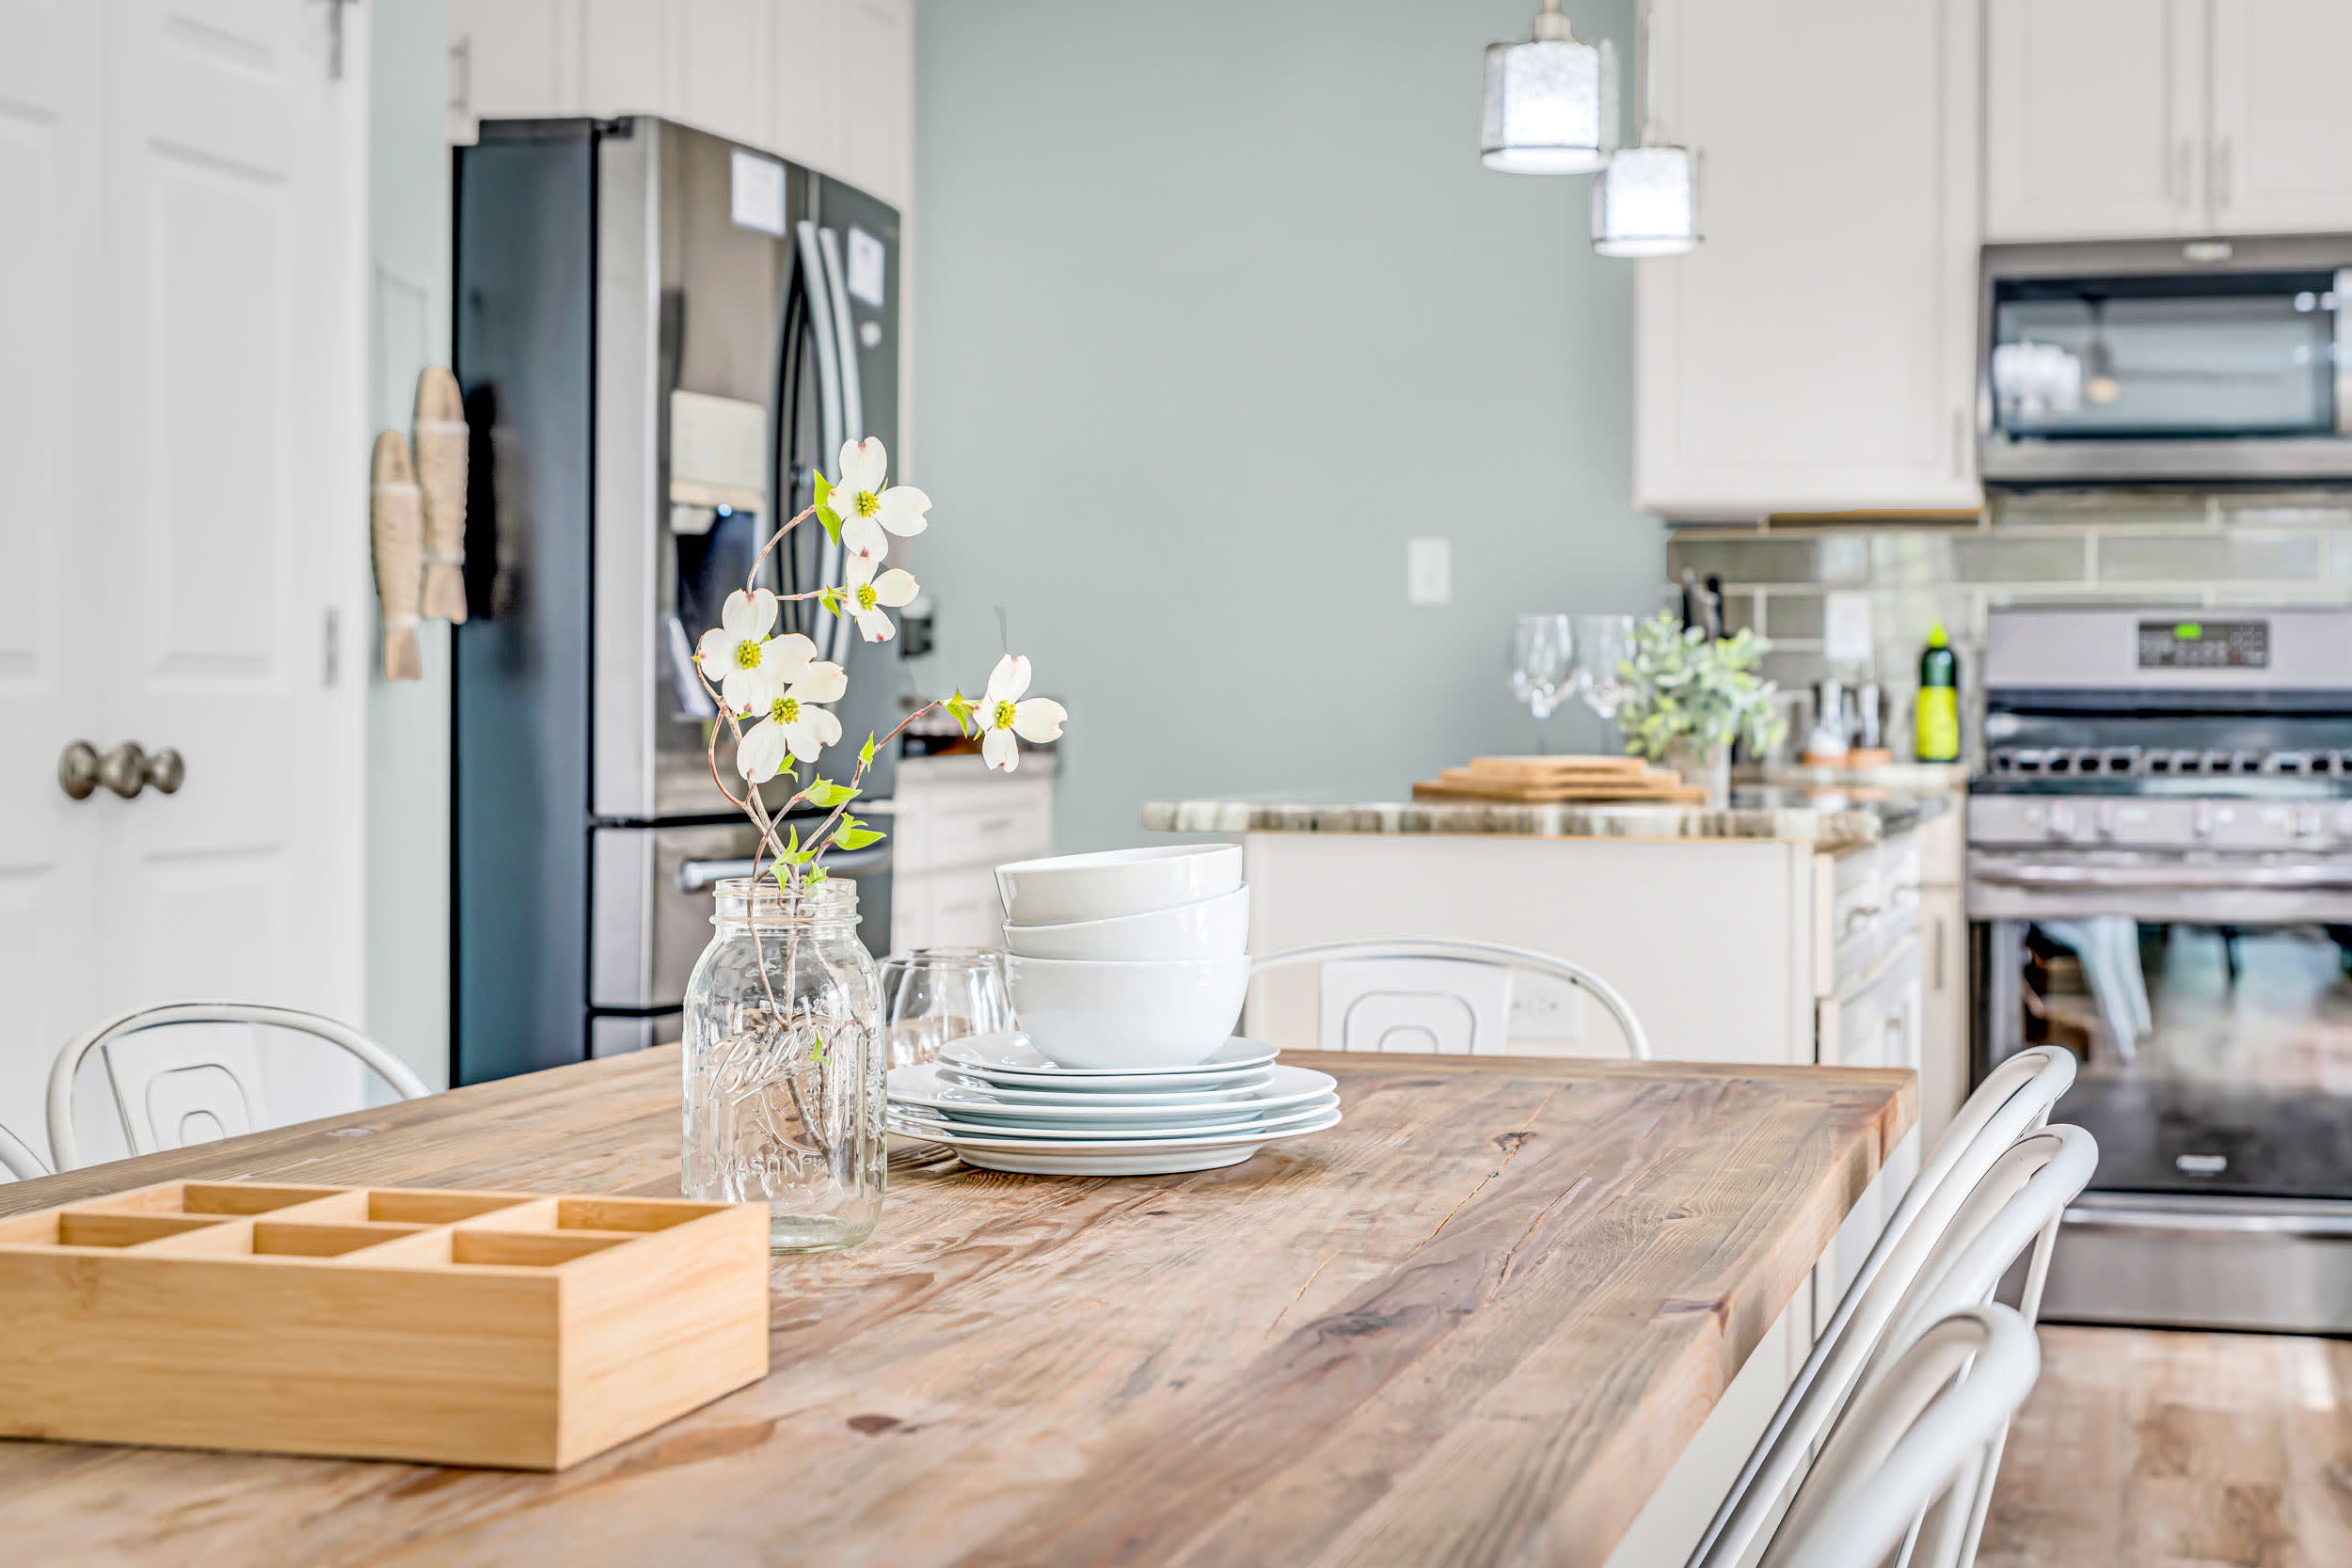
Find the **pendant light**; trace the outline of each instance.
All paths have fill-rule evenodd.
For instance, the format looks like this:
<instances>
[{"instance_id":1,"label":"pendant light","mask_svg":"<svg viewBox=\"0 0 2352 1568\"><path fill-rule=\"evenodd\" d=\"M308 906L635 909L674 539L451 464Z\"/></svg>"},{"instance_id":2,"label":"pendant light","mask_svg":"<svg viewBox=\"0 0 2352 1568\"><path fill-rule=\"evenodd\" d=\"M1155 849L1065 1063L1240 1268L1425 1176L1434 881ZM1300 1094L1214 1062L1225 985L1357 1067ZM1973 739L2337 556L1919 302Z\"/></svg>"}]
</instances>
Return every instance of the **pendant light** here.
<instances>
[{"instance_id":1,"label":"pendant light","mask_svg":"<svg viewBox=\"0 0 2352 1568\"><path fill-rule=\"evenodd\" d=\"M1589 45L1574 39L1557 0L1544 0L1544 8L1534 19L1531 42L1491 44L1486 51L1481 156L1487 168L1520 174L1565 175L1588 173L1602 168L1615 141L1615 93L1610 45Z\"/></svg>"},{"instance_id":2,"label":"pendant light","mask_svg":"<svg viewBox=\"0 0 2352 1568\"><path fill-rule=\"evenodd\" d=\"M1636 259L1679 254L1692 249L1701 238L1697 230L1697 155L1692 150L1669 144L1656 119L1655 48L1650 0L1640 0L1636 38L1637 111L1642 124L1637 146L1617 150L1592 186L1592 234L1595 250L1603 256Z\"/></svg>"}]
</instances>

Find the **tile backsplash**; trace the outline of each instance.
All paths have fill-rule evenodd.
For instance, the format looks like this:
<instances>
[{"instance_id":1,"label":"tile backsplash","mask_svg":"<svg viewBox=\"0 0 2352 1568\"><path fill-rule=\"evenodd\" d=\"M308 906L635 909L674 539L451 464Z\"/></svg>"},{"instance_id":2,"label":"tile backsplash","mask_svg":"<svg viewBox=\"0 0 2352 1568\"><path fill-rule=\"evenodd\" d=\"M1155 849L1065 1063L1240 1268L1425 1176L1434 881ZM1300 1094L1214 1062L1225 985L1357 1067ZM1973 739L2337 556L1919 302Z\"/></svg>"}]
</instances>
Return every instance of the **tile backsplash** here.
<instances>
[{"instance_id":1,"label":"tile backsplash","mask_svg":"<svg viewBox=\"0 0 2352 1568\"><path fill-rule=\"evenodd\" d=\"M1941 619L1962 661L1964 732L1973 754L1982 714L1978 684L1987 608L2015 602L2130 602L2187 608L2268 604L2352 604L2352 492L2169 492L2094 491L1997 497L1973 527L1899 522L1792 527L1677 526L1668 538L1668 573L1722 577L1730 625L1753 626L1771 642L1764 672L1793 693L1832 673L1822 644L1825 597L1831 592L1861 592L1870 599L1874 677L1885 691L1891 738L1899 756L1909 755L1918 658L1931 625ZM1792 705L1797 722L1809 721L1809 699Z\"/></svg>"}]
</instances>

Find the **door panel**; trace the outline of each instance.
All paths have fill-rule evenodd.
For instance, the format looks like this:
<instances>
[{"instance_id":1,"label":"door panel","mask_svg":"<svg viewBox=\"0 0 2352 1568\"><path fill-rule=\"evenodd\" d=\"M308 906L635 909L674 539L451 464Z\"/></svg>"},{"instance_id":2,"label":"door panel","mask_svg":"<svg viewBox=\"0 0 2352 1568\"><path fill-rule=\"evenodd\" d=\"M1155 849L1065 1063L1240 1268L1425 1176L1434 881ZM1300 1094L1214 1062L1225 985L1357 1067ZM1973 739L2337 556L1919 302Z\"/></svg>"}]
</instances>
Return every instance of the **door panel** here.
<instances>
[{"instance_id":1,"label":"door panel","mask_svg":"<svg viewBox=\"0 0 2352 1568\"><path fill-rule=\"evenodd\" d=\"M2162 236L2202 229L2206 168L2202 63L2205 0L1988 0L1985 17L1985 236L1988 241Z\"/></svg>"},{"instance_id":2,"label":"door panel","mask_svg":"<svg viewBox=\"0 0 2352 1568\"><path fill-rule=\"evenodd\" d=\"M2212 0L2212 168L2215 229L2229 234L2352 230L2352 167L2340 152L2352 139L2352 97L2343 89L2343 61L2352 55L2352 8L2335 0Z\"/></svg>"},{"instance_id":3,"label":"door panel","mask_svg":"<svg viewBox=\"0 0 2352 1568\"><path fill-rule=\"evenodd\" d=\"M367 441L360 417L366 27L345 15L342 78L329 74L329 8L294 0L0 6L0 469L11 479L0 517L0 721L16 740L0 778L0 979L11 1003L0 1023L0 1122L45 1154L40 1091L51 1058L71 1036L119 1009L166 996L230 994L358 1016L361 642ZM68 799L56 781L57 755L71 740L180 748L188 769L180 792ZM326 669L329 616L346 646Z\"/></svg>"}]
</instances>

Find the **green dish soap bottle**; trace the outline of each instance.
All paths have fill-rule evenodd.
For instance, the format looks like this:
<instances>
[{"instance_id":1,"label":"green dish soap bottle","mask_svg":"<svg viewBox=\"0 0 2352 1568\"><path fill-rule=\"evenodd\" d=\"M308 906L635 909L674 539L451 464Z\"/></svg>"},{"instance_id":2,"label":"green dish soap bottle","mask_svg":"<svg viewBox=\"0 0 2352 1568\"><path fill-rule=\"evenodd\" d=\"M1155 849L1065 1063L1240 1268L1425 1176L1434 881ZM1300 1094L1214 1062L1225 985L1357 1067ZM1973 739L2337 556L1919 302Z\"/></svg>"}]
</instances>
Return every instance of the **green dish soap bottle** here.
<instances>
[{"instance_id":1,"label":"green dish soap bottle","mask_svg":"<svg viewBox=\"0 0 2352 1568\"><path fill-rule=\"evenodd\" d=\"M1940 621L1932 626L1920 662L1920 678L1915 708L1915 758L1921 762L1943 763L1958 761L1960 751L1957 657L1949 647L1946 630Z\"/></svg>"}]
</instances>

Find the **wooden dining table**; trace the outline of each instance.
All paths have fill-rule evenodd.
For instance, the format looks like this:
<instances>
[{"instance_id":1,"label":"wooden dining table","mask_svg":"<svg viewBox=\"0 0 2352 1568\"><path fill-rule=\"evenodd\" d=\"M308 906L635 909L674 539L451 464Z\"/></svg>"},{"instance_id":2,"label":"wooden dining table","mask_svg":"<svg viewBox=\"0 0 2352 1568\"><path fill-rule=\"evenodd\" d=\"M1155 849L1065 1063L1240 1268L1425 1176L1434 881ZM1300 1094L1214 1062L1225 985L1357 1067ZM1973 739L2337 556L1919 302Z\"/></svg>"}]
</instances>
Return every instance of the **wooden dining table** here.
<instances>
[{"instance_id":1,"label":"wooden dining table","mask_svg":"<svg viewBox=\"0 0 2352 1568\"><path fill-rule=\"evenodd\" d=\"M1149 1178L1035 1178L969 1169L938 1146L894 1140L888 1202L874 1238L853 1251L772 1260L770 1376L565 1472L544 1474L24 1441L0 1442L0 1560L23 1564L594 1565L945 1565L1602 1564L1915 1117L1909 1072L1489 1057L1288 1054L1338 1077L1345 1121L1220 1171ZM179 1177L674 1196L677 1189L679 1061L675 1046L0 1188L1 1214Z\"/></svg>"}]
</instances>

